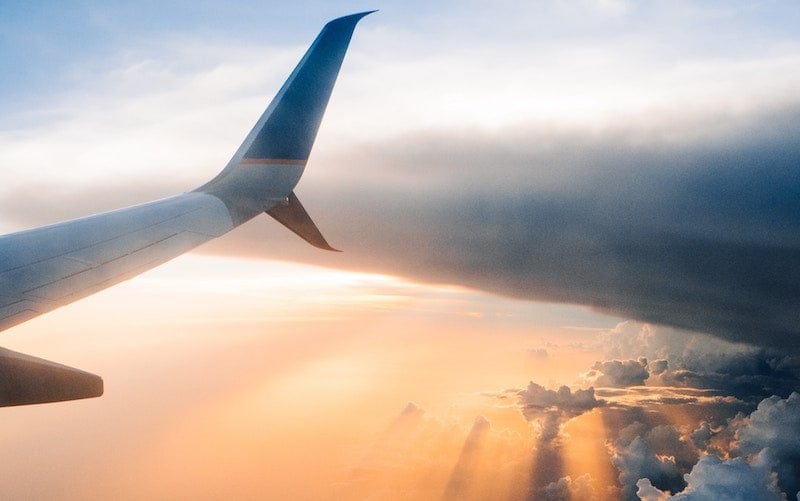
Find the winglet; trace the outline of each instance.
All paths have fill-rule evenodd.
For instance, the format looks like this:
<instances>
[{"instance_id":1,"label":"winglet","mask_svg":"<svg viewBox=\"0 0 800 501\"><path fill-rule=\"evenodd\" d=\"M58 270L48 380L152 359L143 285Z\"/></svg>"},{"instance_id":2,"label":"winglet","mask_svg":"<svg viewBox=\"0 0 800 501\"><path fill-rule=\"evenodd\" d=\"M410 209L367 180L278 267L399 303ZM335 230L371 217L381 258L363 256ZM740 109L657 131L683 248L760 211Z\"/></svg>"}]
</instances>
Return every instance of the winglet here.
<instances>
[{"instance_id":1,"label":"winglet","mask_svg":"<svg viewBox=\"0 0 800 501\"><path fill-rule=\"evenodd\" d=\"M325 25L224 169L210 181L196 190L219 198L228 207L234 227L265 211L311 244L322 249L332 250L299 202L293 191L303 172L355 27L359 20L374 11L367 11L334 19Z\"/></svg>"},{"instance_id":2,"label":"winglet","mask_svg":"<svg viewBox=\"0 0 800 501\"><path fill-rule=\"evenodd\" d=\"M225 201L236 201L244 195L252 197L263 186L254 186L253 179L248 173L253 165L294 165L304 167L309 155L355 27L359 20L374 11L368 11L334 19L325 25L226 166L216 177L196 190L216 195Z\"/></svg>"},{"instance_id":3,"label":"winglet","mask_svg":"<svg viewBox=\"0 0 800 501\"><path fill-rule=\"evenodd\" d=\"M265 212L271 216L286 227L312 245L320 249L341 252L329 245L300 202L296 195L292 192L283 203L276 205Z\"/></svg>"},{"instance_id":4,"label":"winglet","mask_svg":"<svg viewBox=\"0 0 800 501\"><path fill-rule=\"evenodd\" d=\"M278 93L270 106L264 113L264 122L253 127L258 132L244 142L232 160L251 159L263 159L306 160L309 155L341 65L357 22L372 12L363 12L338 18L327 23Z\"/></svg>"}]
</instances>

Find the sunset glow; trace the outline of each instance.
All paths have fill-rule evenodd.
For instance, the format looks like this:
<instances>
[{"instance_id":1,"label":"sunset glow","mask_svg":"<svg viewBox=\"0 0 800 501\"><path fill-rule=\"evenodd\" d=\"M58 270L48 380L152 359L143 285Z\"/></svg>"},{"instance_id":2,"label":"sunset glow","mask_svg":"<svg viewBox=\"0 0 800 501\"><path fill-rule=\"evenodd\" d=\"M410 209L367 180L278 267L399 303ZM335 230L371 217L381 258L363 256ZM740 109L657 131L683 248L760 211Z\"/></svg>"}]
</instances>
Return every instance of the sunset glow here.
<instances>
[{"instance_id":1,"label":"sunset glow","mask_svg":"<svg viewBox=\"0 0 800 501\"><path fill-rule=\"evenodd\" d=\"M201 498L244 496L337 497L359 499L378 488L388 493L414 492L433 498L445 492L455 463L470 471L470 490L476 499L530 472L529 451L535 431L521 416L513 398L505 403L489 395L523 383L530 373L540 380L569 385L563 374L574 373L598 354L580 354L570 367L530 355L532 347L558 343L565 331L575 343L595 334L549 323L533 329L529 315L546 305L522 308L527 314L519 319L520 303L486 296L463 288L416 284L388 276L330 270L297 264L186 256L112 290L26 324L7 337L8 347L40 353L104 374L107 390L102 400L75 403L76 425L104 401L125 403L124 408L146 409L150 417L144 421L122 413L104 426L109 431L134 428L148 440L87 469L128 471L130 482L89 472L77 492L112 493L127 498L180 495ZM489 419L492 424L477 451L461 453L475 419ZM47 406L7 409L6 422L46 418ZM150 313L145 317L125 306L133 302ZM201 485L186 479L186 470L204 479ZM111 332L97 333L99 323L116 326ZM143 476L153 479L152 485L136 481Z\"/></svg>"},{"instance_id":2,"label":"sunset glow","mask_svg":"<svg viewBox=\"0 0 800 501\"><path fill-rule=\"evenodd\" d=\"M800 291L800 37L800 7L794 2L592 0L479 3L241 2L87 2L0 5L0 230L3 234L188 192L220 172L324 23L343 14L381 8L358 24L296 194L336 253L313 248L266 214L129 281L3 331L1 346L102 375L106 394L96 399L0 409L0 498L45 500L236 499L538 500L795 499L800 491Z\"/></svg>"}]
</instances>

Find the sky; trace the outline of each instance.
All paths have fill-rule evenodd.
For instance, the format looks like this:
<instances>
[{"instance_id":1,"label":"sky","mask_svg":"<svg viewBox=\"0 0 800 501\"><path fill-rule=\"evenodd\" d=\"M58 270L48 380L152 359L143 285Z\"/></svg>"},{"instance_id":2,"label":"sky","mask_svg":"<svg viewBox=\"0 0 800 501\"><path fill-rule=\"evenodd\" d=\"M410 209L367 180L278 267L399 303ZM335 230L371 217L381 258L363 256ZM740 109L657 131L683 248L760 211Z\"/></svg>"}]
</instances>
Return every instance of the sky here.
<instances>
[{"instance_id":1,"label":"sky","mask_svg":"<svg viewBox=\"0 0 800 501\"><path fill-rule=\"evenodd\" d=\"M195 188L220 171L324 23L340 15L380 8L358 25L297 194L327 239L344 253L321 253L265 216L137 278L2 333L2 346L101 374L107 391L100 399L1 410L0 493L4 498L59 499L800 499L800 421L800 104L800 8L795 2L564 0L475 2L183 2L88 2L3 2L0 12L0 233L9 232L155 199Z\"/></svg>"}]
</instances>

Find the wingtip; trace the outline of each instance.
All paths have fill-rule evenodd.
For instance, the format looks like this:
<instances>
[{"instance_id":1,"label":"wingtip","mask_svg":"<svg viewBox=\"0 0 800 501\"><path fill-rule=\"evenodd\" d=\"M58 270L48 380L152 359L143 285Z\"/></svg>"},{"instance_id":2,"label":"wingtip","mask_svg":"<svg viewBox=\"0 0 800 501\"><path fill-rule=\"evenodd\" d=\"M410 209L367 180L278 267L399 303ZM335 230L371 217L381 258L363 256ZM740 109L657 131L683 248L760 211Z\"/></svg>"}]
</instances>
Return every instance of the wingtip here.
<instances>
[{"instance_id":1,"label":"wingtip","mask_svg":"<svg viewBox=\"0 0 800 501\"><path fill-rule=\"evenodd\" d=\"M354 24L364 17L378 11L378 9L374 9L376 10L365 11L357 13L347 15L331 20L328 24L344 22L350 22Z\"/></svg>"},{"instance_id":2,"label":"wingtip","mask_svg":"<svg viewBox=\"0 0 800 501\"><path fill-rule=\"evenodd\" d=\"M378 12L379 9L375 9L373 10L364 11L357 13L351 14L348 16L344 16L347 17L353 17L362 18L368 15L373 13Z\"/></svg>"}]
</instances>

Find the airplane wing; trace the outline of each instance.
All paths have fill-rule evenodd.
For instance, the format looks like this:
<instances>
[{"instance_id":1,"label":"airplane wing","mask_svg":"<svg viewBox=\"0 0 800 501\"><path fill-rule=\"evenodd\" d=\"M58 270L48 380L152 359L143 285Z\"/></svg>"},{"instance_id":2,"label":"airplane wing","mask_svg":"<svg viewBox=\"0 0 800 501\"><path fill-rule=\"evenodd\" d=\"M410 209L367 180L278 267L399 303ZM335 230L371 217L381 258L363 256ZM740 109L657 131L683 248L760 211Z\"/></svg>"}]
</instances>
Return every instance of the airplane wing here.
<instances>
[{"instance_id":1,"label":"airplane wing","mask_svg":"<svg viewBox=\"0 0 800 501\"><path fill-rule=\"evenodd\" d=\"M130 278L167 261L227 232L260 214L266 212L310 243L323 249L332 250L302 206L293 191L303 172L334 84L357 22L371 11L338 18L326 24L225 168L209 182L190 192L140 205L15 233L0 236L0 331ZM0 348L0 406L31 404L100 396L103 391L102 379L92 374Z\"/></svg>"}]
</instances>

